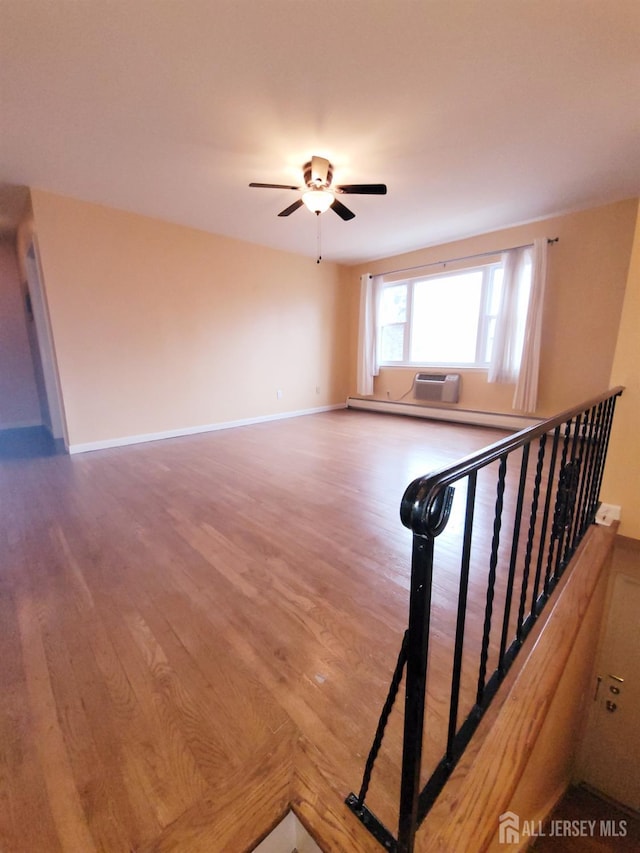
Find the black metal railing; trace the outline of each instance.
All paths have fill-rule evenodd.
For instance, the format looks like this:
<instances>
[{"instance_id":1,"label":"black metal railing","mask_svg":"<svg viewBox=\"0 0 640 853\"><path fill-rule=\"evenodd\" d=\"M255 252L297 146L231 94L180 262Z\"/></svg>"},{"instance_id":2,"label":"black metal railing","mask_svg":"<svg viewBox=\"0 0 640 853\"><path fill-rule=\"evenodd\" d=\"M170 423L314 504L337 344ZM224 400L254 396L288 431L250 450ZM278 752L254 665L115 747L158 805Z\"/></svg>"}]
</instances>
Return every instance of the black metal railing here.
<instances>
[{"instance_id":1,"label":"black metal railing","mask_svg":"<svg viewBox=\"0 0 640 853\"><path fill-rule=\"evenodd\" d=\"M498 442L447 467L411 482L401 501L401 520L413 533L413 541L408 625L358 794L350 794L346 803L384 847L394 853L413 853L416 830L447 781L518 652L580 542L595 517L616 400L623 390L620 386L583 404ZM388 720L404 674L406 679L397 838L365 802ZM443 675L440 652L438 682L434 687L427 681L428 662L438 643L445 648L448 665ZM454 486L466 495L464 510L454 507ZM454 619L444 601L457 600ZM448 693L448 712L442 713L442 693ZM452 531L444 530L455 517Z\"/></svg>"}]
</instances>

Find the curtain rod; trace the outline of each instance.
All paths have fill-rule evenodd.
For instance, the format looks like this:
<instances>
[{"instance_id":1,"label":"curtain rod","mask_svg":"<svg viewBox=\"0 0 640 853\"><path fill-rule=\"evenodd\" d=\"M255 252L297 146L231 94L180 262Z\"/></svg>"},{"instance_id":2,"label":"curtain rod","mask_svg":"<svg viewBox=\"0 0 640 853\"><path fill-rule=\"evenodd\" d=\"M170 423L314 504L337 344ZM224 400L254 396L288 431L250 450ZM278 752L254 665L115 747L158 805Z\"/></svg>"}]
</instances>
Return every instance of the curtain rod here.
<instances>
[{"instance_id":1,"label":"curtain rod","mask_svg":"<svg viewBox=\"0 0 640 853\"><path fill-rule=\"evenodd\" d=\"M532 247L534 243L529 243L516 246L508 247L461 257L453 258L447 260L437 261L401 269L390 270L377 274L383 276L423 269L434 266L449 264L472 259L491 256L510 251L515 251L519 249ZM559 237L546 239L548 244L558 243Z\"/></svg>"}]
</instances>

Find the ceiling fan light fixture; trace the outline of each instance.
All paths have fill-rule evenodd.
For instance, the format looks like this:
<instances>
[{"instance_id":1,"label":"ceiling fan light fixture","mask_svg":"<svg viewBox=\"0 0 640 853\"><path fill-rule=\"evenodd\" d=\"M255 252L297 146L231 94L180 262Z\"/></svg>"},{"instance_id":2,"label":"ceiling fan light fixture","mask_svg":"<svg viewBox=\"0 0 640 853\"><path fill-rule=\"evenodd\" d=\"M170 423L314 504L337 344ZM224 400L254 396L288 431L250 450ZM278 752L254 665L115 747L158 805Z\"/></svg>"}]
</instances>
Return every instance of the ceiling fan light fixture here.
<instances>
[{"instance_id":1,"label":"ceiling fan light fixture","mask_svg":"<svg viewBox=\"0 0 640 853\"><path fill-rule=\"evenodd\" d=\"M343 184L332 188L333 166L326 158L314 156L303 167L303 184L298 186L255 182L249 183L251 187L301 191L301 196L293 203L278 213L278 217L287 217L304 205L312 212L318 215L331 208L334 213L344 221L348 221L355 218L355 213L342 203L336 194L384 195L388 192L385 184Z\"/></svg>"},{"instance_id":2,"label":"ceiling fan light fixture","mask_svg":"<svg viewBox=\"0 0 640 853\"><path fill-rule=\"evenodd\" d=\"M325 189L318 188L316 189L310 189L302 194L302 200L307 208L312 212L319 214L328 210L335 200L333 194Z\"/></svg>"}]
</instances>

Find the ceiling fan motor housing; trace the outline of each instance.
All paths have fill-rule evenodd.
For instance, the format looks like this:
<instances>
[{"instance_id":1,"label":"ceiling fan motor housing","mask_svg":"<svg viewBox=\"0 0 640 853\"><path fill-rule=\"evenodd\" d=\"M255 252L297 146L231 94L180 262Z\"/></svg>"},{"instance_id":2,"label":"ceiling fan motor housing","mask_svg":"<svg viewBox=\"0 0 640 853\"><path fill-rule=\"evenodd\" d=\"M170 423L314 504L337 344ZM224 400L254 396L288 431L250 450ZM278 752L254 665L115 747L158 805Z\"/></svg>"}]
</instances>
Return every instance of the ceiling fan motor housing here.
<instances>
[{"instance_id":1,"label":"ceiling fan motor housing","mask_svg":"<svg viewBox=\"0 0 640 853\"><path fill-rule=\"evenodd\" d=\"M313 156L303 167L304 187L289 185L251 182L250 187L292 190L302 191L302 197L279 213L278 217L286 217L306 204L312 212L318 213L322 212L330 207L340 218L346 221L353 219L356 215L337 199L335 194L344 194L385 195L387 191L386 184L346 184L337 186L329 190L333 176L333 167L329 160L323 157Z\"/></svg>"},{"instance_id":2,"label":"ceiling fan motor housing","mask_svg":"<svg viewBox=\"0 0 640 853\"><path fill-rule=\"evenodd\" d=\"M312 161L305 163L303 170L305 185L310 188L328 188L331 184L333 173L333 168L329 161L323 158L314 157Z\"/></svg>"}]
</instances>

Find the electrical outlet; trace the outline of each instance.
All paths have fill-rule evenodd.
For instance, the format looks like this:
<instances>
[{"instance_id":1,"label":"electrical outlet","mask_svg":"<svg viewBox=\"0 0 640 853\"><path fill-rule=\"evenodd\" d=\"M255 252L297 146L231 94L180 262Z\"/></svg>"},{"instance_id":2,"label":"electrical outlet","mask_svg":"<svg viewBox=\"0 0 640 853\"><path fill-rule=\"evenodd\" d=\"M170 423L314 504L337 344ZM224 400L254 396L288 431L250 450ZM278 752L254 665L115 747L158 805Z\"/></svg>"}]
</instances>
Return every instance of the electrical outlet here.
<instances>
[{"instance_id":1,"label":"electrical outlet","mask_svg":"<svg viewBox=\"0 0 640 853\"><path fill-rule=\"evenodd\" d=\"M278 400L281 400L283 395L283 393L281 389L278 389L276 392L276 396Z\"/></svg>"},{"instance_id":2,"label":"electrical outlet","mask_svg":"<svg viewBox=\"0 0 640 853\"><path fill-rule=\"evenodd\" d=\"M320 390L320 385L316 385L316 394L320 394L321 388Z\"/></svg>"}]
</instances>

